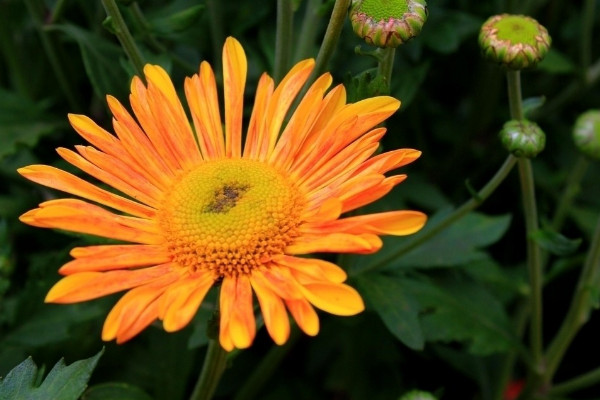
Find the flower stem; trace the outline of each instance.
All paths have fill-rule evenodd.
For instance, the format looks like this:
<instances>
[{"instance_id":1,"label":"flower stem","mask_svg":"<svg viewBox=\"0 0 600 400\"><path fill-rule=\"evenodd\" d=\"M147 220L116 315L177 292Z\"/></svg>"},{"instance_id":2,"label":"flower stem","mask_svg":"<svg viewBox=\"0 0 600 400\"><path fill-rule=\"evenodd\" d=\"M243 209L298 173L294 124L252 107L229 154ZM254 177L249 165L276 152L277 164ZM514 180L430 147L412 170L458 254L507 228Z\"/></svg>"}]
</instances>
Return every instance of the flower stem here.
<instances>
[{"instance_id":1,"label":"flower stem","mask_svg":"<svg viewBox=\"0 0 600 400\"><path fill-rule=\"evenodd\" d=\"M391 48L380 49L380 60L378 66L378 75L382 76L384 80L388 93L390 92L391 88L391 80L394 61L395 52L395 48L391 47Z\"/></svg>"},{"instance_id":2,"label":"flower stem","mask_svg":"<svg viewBox=\"0 0 600 400\"><path fill-rule=\"evenodd\" d=\"M447 216L436 225L423 234L417 237L399 248L391 254L380 261L368 267L356 272L364 273L368 271L379 269L388 265L395 260L426 242L448 227L484 202L495 190L506 177L518 160L514 156L509 155L498 171L486 185L470 199L453 212Z\"/></svg>"},{"instance_id":3,"label":"flower stem","mask_svg":"<svg viewBox=\"0 0 600 400\"><path fill-rule=\"evenodd\" d=\"M599 367L582 375L564 382L556 385L551 389L550 388L549 394L553 396L558 396L567 394L577 390L585 388L596 384L600 382L600 367Z\"/></svg>"},{"instance_id":4,"label":"flower stem","mask_svg":"<svg viewBox=\"0 0 600 400\"><path fill-rule=\"evenodd\" d=\"M340 35L343 26L347 16L347 11L350 4L350 0L336 0L334 6L321 46L316 59L315 67L308 81L309 84L317 77L323 73L332 55Z\"/></svg>"},{"instance_id":5,"label":"flower stem","mask_svg":"<svg viewBox=\"0 0 600 400\"><path fill-rule=\"evenodd\" d=\"M595 232L590 245L590 249L587 255L574 296L566 316L557 334L548 348L547 353L548 366L545 376L545 381L550 382L570 344L578 331L588 321L590 309L593 307L594 288L598 285L600 277L600 217L596 224Z\"/></svg>"},{"instance_id":6,"label":"flower stem","mask_svg":"<svg viewBox=\"0 0 600 400\"><path fill-rule=\"evenodd\" d=\"M531 163L530 159L520 158L518 164L521 185L527 240L527 261L531 291L530 303L531 309L531 320L529 332L529 337L533 362L533 367L534 385L544 372L543 357L542 324L542 262L541 251L534 239L529 236L539 229L538 222L537 206L535 196L535 187ZM524 120L522 104L520 77L520 71L507 71L508 95L511 118L515 120Z\"/></svg>"},{"instance_id":7,"label":"flower stem","mask_svg":"<svg viewBox=\"0 0 600 400\"><path fill-rule=\"evenodd\" d=\"M225 369L227 360L227 352L220 346L218 339L210 339L208 345L207 351L201 373L191 396L189 400L207 400L211 399L217 387L219 381Z\"/></svg>"},{"instance_id":8,"label":"flower stem","mask_svg":"<svg viewBox=\"0 0 600 400\"><path fill-rule=\"evenodd\" d=\"M116 0L101 0L108 16L112 19L114 26L115 34L133 66L138 76L143 79L144 75L143 73L144 61L142 56L125 22L115 1Z\"/></svg>"},{"instance_id":9,"label":"flower stem","mask_svg":"<svg viewBox=\"0 0 600 400\"><path fill-rule=\"evenodd\" d=\"M280 82L289 68L291 56L291 49L293 26L293 6L291 0L277 0L277 10L276 33L275 52L274 79L276 83Z\"/></svg>"}]
</instances>

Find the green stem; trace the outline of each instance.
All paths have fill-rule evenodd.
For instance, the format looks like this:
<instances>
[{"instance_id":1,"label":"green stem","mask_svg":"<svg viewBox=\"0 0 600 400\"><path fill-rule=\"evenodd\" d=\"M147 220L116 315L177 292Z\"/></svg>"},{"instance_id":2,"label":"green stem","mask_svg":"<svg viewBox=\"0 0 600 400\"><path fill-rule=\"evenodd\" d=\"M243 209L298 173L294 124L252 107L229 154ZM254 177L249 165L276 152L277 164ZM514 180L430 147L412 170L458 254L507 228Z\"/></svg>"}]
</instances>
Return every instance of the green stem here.
<instances>
[{"instance_id":1,"label":"green stem","mask_svg":"<svg viewBox=\"0 0 600 400\"><path fill-rule=\"evenodd\" d=\"M207 400L211 399L218 385L218 383L225 369L227 361L227 352L222 348L217 339L210 339L201 373L191 396L189 400Z\"/></svg>"},{"instance_id":2,"label":"green stem","mask_svg":"<svg viewBox=\"0 0 600 400\"><path fill-rule=\"evenodd\" d=\"M80 107L80 103L70 83L70 81L65 73L65 69L61 66L60 59L57 48L52 40L48 31L44 29L43 9L37 4L35 0L24 0L31 15L36 29L40 38L41 42L54 74L70 106L74 110L78 110Z\"/></svg>"},{"instance_id":3,"label":"green stem","mask_svg":"<svg viewBox=\"0 0 600 400\"><path fill-rule=\"evenodd\" d=\"M563 395L600 383L600 367L599 367L582 375L564 382L556 385L550 390L549 395Z\"/></svg>"},{"instance_id":4,"label":"green stem","mask_svg":"<svg viewBox=\"0 0 600 400\"><path fill-rule=\"evenodd\" d=\"M389 94L391 87L391 80L393 68L395 52L396 48L387 48L383 49L379 49L380 53L380 60L378 66L378 75L383 77L386 86Z\"/></svg>"},{"instance_id":5,"label":"green stem","mask_svg":"<svg viewBox=\"0 0 600 400\"><path fill-rule=\"evenodd\" d=\"M530 343L533 361L534 375L539 378L544 371L543 360L542 321L542 286L543 281L542 274L541 252L539 247L533 238L531 238L531 234L539 229L535 193L533 174L530 159L519 159L518 163L522 194L527 236L527 261L531 293L530 301L531 311L530 338Z\"/></svg>"},{"instance_id":6,"label":"green stem","mask_svg":"<svg viewBox=\"0 0 600 400\"><path fill-rule=\"evenodd\" d=\"M356 272L362 273L382 268L426 242L448 227L484 202L495 190L506 177L518 160L510 154L500 168L488 183L473 197L447 216L436 225L419 236L399 248L391 254L380 261Z\"/></svg>"},{"instance_id":7,"label":"green stem","mask_svg":"<svg viewBox=\"0 0 600 400\"><path fill-rule=\"evenodd\" d=\"M550 382L571 342L579 330L588 320L590 311L593 305L594 292L600 277L600 217L597 223L588 254L586 258L572 302L565 318L557 334L548 348L547 353L548 367L545 376L546 382Z\"/></svg>"},{"instance_id":8,"label":"green stem","mask_svg":"<svg viewBox=\"0 0 600 400\"><path fill-rule=\"evenodd\" d=\"M261 360L259 364L255 367L250 375L235 395L234 400L250 400L255 398L269 378L279 367L285 357L293 347L300 336L298 329L292 329L291 335L287 342L282 346L273 346Z\"/></svg>"},{"instance_id":9,"label":"green stem","mask_svg":"<svg viewBox=\"0 0 600 400\"><path fill-rule=\"evenodd\" d=\"M521 90L520 75L520 71L509 70L507 73L507 82L509 103L511 119L516 120L523 120L524 118L522 102Z\"/></svg>"},{"instance_id":10,"label":"green stem","mask_svg":"<svg viewBox=\"0 0 600 400\"><path fill-rule=\"evenodd\" d=\"M572 169L567 179L567 184L558 203L557 209L553 218L551 226L554 231L559 231L563 225L574 199L579 192L581 182L589 166L589 161L583 156L579 156L579 157Z\"/></svg>"},{"instance_id":11,"label":"green stem","mask_svg":"<svg viewBox=\"0 0 600 400\"><path fill-rule=\"evenodd\" d=\"M276 40L275 43L275 58L273 78L276 83L280 82L289 69L291 57L291 48L293 28L293 6L291 0L277 0Z\"/></svg>"},{"instance_id":12,"label":"green stem","mask_svg":"<svg viewBox=\"0 0 600 400\"><path fill-rule=\"evenodd\" d=\"M308 0L306 3L306 7L300 31L297 37L297 41L293 60L298 61L307 58L311 56L312 47L315 41L316 34L318 33L320 25L317 16L318 9L321 3L321 0Z\"/></svg>"},{"instance_id":13,"label":"green stem","mask_svg":"<svg viewBox=\"0 0 600 400\"><path fill-rule=\"evenodd\" d=\"M350 4L350 0L336 0L334 6L323 40L316 59L315 67L308 81L309 84L317 77L324 73L327 65L333 53L342 29L347 17L347 11Z\"/></svg>"},{"instance_id":14,"label":"green stem","mask_svg":"<svg viewBox=\"0 0 600 400\"><path fill-rule=\"evenodd\" d=\"M145 62L125 22L115 1L116 0L102 0L102 3L106 11L107 15L111 18L114 25L115 34L133 66L136 73L140 78L144 78L143 70Z\"/></svg>"},{"instance_id":15,"label":"green stem","mask_svg":"<svg viewBox=\"0 0 600 400\"><path fill-rule=\"evenodd\" d=\"M543 285L541 249L530 235L539 229L537 207L535 196L535 187L531 163L530 159L520 158L518 163L526 228L527 246L527 261L531 291L530 299L531 315L531 321L529 331L533 365L534 386L544 372L543 357L542 322L542 289ZM507 74L508 94L511 119L516 120L524 120L524 115L522 105L520 71L509 70Z\"/></svg>"}]
</instances>

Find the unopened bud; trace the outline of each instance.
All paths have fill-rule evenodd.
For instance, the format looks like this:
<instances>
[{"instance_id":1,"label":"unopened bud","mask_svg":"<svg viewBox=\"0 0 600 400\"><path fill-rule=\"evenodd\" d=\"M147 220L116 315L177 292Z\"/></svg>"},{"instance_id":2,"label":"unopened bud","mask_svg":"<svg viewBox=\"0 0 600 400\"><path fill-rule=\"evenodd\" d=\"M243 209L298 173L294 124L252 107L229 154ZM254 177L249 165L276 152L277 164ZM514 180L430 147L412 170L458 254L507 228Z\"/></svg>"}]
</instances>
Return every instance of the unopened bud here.
<instances>
[{"instance_id":1,"label":"unopened bud","mask_svg":"<svg viewBox=\"0 0 600 400\"><path fill-rule=\"evenodd\" d=\"M505 123L499 135L502 143L507 150L516 157L533 158L543 150L545 146L545 134L536 123L526 120L511 120Z\"/></svg>"},{"instance_id":2,"label":"unopened bud","mask_svg":"<svg viewBox=\"0 0 600 400\"><path fill-rule=\"evenodd\" d=\"M479 36L479 44L486 59L500 64L510 69L518 70L533 67L544 58L551 45L551 39L546 29L534 19L523 15L515 15L504 14L491 17L482 25Z\"/></svg>"},{"instance_id":3,"label":"unopened bud","mask_svg":"<svg viewBox=\"0 0 600 400\"><path fill-rule=\"evenodd\" d=\"M387 47L396 47L406 42L420 33L427 18L427 8L425 0L353 0L350 10L350 18L354 32L368 43L382 48Z\"/></svg>"},{"instance_id":4,"label":"unopened bud","mask_svg":"<svg viewBox=\"0 0 600 400\"><path fill-rule=\"evenodd\" d=\"M579 116L576 121L573 132L573 137L576 145L580 151L589 157L596 160L600 160L600 110L590 110Z\"/></svg>"}]
</instances>

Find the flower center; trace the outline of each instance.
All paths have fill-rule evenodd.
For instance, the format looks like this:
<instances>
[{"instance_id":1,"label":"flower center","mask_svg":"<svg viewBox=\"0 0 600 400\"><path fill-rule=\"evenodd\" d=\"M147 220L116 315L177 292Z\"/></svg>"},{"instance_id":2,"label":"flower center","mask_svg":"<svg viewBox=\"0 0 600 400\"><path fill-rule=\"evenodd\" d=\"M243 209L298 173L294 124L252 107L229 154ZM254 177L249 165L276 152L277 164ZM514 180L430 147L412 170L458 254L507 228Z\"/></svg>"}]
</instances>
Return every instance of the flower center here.
<instances>
[{"instance_id":1,"label":"flower center","mask_svg":"<svg viewBox=\"0 0 600 400\"><path fill-rule=\"evenodd\" d=\"M252 269L265 265L273 255L283 253L284 249L298 235L301 213L304 205L303 196L287 177L265 163L243 159L224 159L206 161L184 175L176 182L167 195L159 218L170 254L176 263L192 272L200 270L211 270L216 278L249 273Z\"/></svg>"}]
</instances>

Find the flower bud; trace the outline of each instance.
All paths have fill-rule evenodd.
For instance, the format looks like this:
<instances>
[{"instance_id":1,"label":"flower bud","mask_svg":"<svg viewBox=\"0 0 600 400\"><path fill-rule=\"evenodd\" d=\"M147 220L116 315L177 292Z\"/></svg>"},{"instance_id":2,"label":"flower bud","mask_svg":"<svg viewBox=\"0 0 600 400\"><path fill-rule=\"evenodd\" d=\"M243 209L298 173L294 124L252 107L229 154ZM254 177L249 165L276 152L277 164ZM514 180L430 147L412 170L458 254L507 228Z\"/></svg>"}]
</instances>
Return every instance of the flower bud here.
<instances>
[{"instance_id":1,"label":"flower bud","mask_svg":"<svg viewBox=\"0 0 600 400\"><path fill-rule=\"evenodd\" d=\"M589 157L596 160L600 160L600 110L590 110L579 116L576 121L573 132L573 137L576 145L580 151Z\"/></svg>"},{"instance_id":2,"label":"flower bud","mask_svg":"<svg viewBox=\"0 0 600 400\"><path fill-rule=\"evenodd\" d=\"M545 146L545 134L536 123L526 120L511 120L505 123L499 135L502 143L507 150L516 157L533 158L543 150Z\"/></svg>"},{"instance_id":3,"label":"flower bud","mask_svg":"<svg viewBox=\"0 0 600 400\"><path fill-rule=\"evenodd\" d=\"M420 33L427 18L427 8L425 0L353 0L350 10L350 18L354 32L369 44L381 47L396 47L406 42Z\"/></svg>"},{"instance_id":4,"label":"flower bud","mask_svg":"<svg viewBox=\"0 0 600 400\"><path fill-rule=\"evenodd\" d=\"M550 47L551 39L546 29L534 19L523 15L515 15L503 14L491 17L482 25L479 36L479 43L484 57L489 60L500 64L510 69L518 70L533 67L544 58Z\"/></svg>"}]
</instances>

